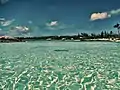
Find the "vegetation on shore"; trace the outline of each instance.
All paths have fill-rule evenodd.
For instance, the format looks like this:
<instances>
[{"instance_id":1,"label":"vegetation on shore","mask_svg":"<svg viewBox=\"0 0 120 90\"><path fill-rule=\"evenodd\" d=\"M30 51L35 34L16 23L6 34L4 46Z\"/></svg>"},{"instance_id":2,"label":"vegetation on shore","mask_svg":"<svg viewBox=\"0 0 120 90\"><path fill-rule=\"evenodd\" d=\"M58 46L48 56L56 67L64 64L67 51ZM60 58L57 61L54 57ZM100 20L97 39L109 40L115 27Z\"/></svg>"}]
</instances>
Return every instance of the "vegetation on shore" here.
<instances>
[{"instance_id":1,"label":"vegetation on shore","mask_svg":"<svg viewBox=\"0 0 120 90\"><path fill-rule=\"evenodd\" d=\"M28 41L43 40L49 40L47 41L54 40L63 40L61 41L69 40L73 40L71 41L75 40L84 41L89 40L93 41L92 40L104 39L102 38L107 39L112 39L113 40L117 38L119 39L119 35L112 32L113 31L107 32L108 31L103 31L99 34L98 34L90 33L92 34L84 33L79 33L81 34L78 33L77 35L73 35L69 36L71 35L59 36L48 36L34 37L12 37L14 38L8 37L3 36L5 37L2 36L0 39L0 42L21 42Z\"/></svg>"},{"instance_id":2,"label":"vegetation on shore","mask_svg":"<svg viewBox=\"0 0 120 90\"><path fill-rule=\"evenodd\" d=\"M49 40L47 41L56 40L63 40L61 41L69 40L76 41L74 40L85 41L113 41L111 40L115 41L113 40L119 40L120 39L120 35L119 31L120 27L120 24L117 24L112 27L119 29L118 30L118 34L114 33L112 32L114 31L108 31L110 32L104 31L102 31L102 32L98 34L92 33L91 34L85 33L79 33L76 35L72 35L58 36L60 35L56 36L47 36L33 37L16 37L2 36L0 38L0 42L22 42L26 41L41 40Z\"/></svg>"},{"instance_id":3,"label":"vegetation on shore","mask_svg":"<svg viewBox=\"0 0 120 90\"><path fill-rule=\"evenodd\" d=\"M100 34L98 34L90 33L92 34L84 33L79 34L79 33L76 35L72 35L58 36L60 35L56 36L58 35L54 36L48 36L34 37L14 37L20 40L80 40L89 39L93 39L106 38L119 38L119 35L118 34L114 34L112 31L108 32L104 31L106 32L102 31Z\"/></svg>"}]
</instances>

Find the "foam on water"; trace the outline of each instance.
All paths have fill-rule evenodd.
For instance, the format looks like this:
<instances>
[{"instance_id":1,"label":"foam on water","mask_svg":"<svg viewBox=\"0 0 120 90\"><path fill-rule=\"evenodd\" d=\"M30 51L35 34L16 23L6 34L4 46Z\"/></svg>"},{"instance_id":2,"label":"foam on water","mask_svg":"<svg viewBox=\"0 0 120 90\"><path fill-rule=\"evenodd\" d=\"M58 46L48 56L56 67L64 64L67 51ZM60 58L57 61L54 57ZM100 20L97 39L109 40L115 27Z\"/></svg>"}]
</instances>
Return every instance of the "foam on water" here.
<instances>
[{"instance_id":1,"label":"foam on water","mask_svg":"<svg viewBox=\"0 0 120 90\"><path fill-rule=\"evenodd\" d=\"M120 88L120 52L120 45L119 43L105 42L61 42L55 41L57 42L50 41L52 42L46 41L48 42L38 42L18 43L14 43L0 44L0 89L9 90L119 90ZM55 50L61 50L56 52ZM66 51L61 51L63 50L68 50Z\"/></svg>"}]
</instances>

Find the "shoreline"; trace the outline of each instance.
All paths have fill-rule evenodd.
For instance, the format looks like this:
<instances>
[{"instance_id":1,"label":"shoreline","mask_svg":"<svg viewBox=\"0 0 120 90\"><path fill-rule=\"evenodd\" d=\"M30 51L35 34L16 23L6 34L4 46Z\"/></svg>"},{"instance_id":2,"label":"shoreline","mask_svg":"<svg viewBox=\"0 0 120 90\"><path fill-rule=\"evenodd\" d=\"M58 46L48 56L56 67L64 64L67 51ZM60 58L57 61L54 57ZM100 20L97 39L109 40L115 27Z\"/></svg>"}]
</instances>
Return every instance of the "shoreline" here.
<instances>
[{"instance_id":1,"label":"shoreline","mask_svg":"<svg viewBox=\"0 0 120 90\"><path fill-rule=\"evenodd\" d=\"M17 39L0 39L0 43L9 43L20 42L24 42L37 41L57 41L70 42L120 42L120 39L115 39L103 38L100 38L96 39L83 39L69 40L50 40L36 39L23 39L25 40Z\"/></svg>"}]
</instances>

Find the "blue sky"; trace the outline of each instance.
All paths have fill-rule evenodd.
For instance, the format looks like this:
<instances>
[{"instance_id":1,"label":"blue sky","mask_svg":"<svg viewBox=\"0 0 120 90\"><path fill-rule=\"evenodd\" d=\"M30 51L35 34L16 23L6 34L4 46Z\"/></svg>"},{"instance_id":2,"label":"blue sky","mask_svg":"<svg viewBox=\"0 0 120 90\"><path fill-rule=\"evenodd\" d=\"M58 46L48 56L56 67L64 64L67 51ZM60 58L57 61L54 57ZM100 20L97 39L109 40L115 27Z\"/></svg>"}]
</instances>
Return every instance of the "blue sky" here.
<instances>
[{"instance_id":1,"label":"blue sky","mask_svg":"<svg viewBox=\"0 0 120 90\"><path fill-rule=\"evenodd\" d=\"M19 25L23 26L25 25L29 27L30 29L27 34L28 34L32 36L51 35L59 35L72 34L76 34L82 32L89 32L89 33L93 32L97 33L103 30L107 30L108 31L113 30L115 31L112 26L118 22L120 21L120 0L95 0L10 0L7 2L6 0L6 3L1 3L0 8L0 17L4 17L7 21L15 19L13 20L15 21L11 23L5 27L1 26L1 31L2 33L6 33L9 35L19 35L19 32L11 31L11 29L9 29L15 25ZM94 15L91 20L92 13Z\"/></svg>"}]
</instances>

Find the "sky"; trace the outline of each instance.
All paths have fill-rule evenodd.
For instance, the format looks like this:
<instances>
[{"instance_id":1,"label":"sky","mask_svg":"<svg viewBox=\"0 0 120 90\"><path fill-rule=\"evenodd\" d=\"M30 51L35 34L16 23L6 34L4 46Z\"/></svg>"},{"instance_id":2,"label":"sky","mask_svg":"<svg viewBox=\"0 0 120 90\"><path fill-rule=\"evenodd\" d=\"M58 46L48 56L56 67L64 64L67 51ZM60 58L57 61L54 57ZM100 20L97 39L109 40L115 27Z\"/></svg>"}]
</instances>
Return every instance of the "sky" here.
<instances>
[{"instance_id":1,"label":"sky","mask_svg":"<svg viewBox=\"0 0 120 90\"><path fill-rule=\"evenodd\" d=\"M35 36L54 35L71 35L83 32L90 33L98 33L102 31L112 31L116 32L116 29L113 28L113 25L120 22L120 0L94 0L0 0L0 35L20 36Z\"/></svg>"}]
</instances>

